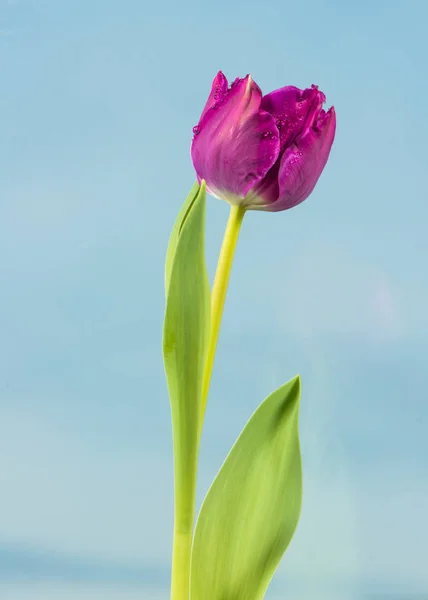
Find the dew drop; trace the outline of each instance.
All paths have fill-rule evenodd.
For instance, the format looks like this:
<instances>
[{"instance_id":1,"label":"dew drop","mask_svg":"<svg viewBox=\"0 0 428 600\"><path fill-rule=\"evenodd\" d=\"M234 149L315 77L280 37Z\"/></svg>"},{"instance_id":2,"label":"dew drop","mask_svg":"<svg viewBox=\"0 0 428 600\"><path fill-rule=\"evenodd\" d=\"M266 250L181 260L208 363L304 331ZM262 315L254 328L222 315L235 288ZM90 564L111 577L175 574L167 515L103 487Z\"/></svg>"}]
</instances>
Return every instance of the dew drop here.
<instances>
[{"instance_id":1,"label":"dew drop","mask_svg":"<svg viewBox=\"0 0 428 600\"><path fill-rule=\"evenodd\" d=\"M199 134L201 129L199 125L195 125L197 126L194 126L192 130L194 134L194 135L198 135Z\"/></svg>"}]
</instances>

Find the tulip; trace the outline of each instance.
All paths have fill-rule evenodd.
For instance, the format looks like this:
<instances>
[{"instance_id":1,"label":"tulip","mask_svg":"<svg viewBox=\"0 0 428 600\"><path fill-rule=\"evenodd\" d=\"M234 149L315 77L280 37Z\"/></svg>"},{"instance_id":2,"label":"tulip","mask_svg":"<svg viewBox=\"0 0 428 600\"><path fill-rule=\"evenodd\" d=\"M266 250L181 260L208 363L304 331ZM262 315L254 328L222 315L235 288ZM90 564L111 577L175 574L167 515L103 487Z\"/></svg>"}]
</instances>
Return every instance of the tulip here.
<instances>
[{"instance_id":1,"label":"tulip","mask_svg":"<svg viewBox=\"0 0 428 600\"><path fill-rule=\"evenodd\" d=\"M245 210L283 211L304 201L313 190L326 164L335 135L336 117L333 106L327 112L321 108L327 98L314 84L305 91L293 86L286 86L263 96L260 88L249 75L242 79L236 79L230 86L223 73L219 72L213 81L212 89L198 123L193 129L191 156L199 183L205 179L208 191L213 195Z\"/></svg>"},{"instance_id":2,"label":"tulip","mask_svg":"<svg viewBox=\"0 0 428 600\"><path fill-rule=\"evenodd\" d=\"M315 85L303 90L290 85L264 95L249 75L230 84L221 71L216 76L198 124L193 129L191 155L198 179L183 206L174 226L167 253L165 280L167 303L165 317L163 350L172 414L174 450L174 533L170 600L205 600L216 598L262 598L274 571L291 540L299 519L302 495L301 459L298 430L300 379L296 378L270 395L253 415L232 449L203 503L195 530L194 522L198 453L222 318L233 261L244 216L249 209L275 212L288 209L304 201L313 190L327 162L335 134L336 120L334 108L323 110L325 96ZM215 276L211 289L207 277L204 254L205 212L206 190L231 204Z\"/></svg>"}]
</instances>

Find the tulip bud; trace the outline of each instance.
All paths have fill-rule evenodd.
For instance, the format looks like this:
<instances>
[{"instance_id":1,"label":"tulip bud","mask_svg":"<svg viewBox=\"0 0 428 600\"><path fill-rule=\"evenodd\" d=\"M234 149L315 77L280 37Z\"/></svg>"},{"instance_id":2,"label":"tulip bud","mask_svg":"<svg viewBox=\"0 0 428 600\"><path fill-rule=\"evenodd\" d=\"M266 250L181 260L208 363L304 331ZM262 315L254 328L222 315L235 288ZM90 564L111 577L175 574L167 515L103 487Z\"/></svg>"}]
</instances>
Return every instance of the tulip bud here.
<instances>
[{"instance_id":1,"label":"tulip bud","mask_svg":"<svg viewBox=\"0 0 428 600\"><path fill-rule=\"evenodd\" d=\"M254 210L279 211L288 209L304 201L313 190L326 164L335 135L336 117L333 106L327 112L321 109L326 97L316 86L303 90L289 85L264 96L249 74L243 79L237 79L229 86L225 76L219 71L213 82L212 88L198 124L193 128L191 155L199 182L205 180L209 193L230 203Z\"/></svg>"}]
</instances>

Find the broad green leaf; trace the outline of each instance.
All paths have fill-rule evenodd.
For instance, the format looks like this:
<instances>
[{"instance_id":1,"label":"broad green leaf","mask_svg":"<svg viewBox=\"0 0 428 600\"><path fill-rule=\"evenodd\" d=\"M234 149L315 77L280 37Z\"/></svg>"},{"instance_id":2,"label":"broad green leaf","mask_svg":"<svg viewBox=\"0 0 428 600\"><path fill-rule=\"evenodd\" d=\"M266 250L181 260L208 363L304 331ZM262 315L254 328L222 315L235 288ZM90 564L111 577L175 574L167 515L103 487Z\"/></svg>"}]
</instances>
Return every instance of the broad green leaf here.
<instances>
[{"instance_id":1,"label":"broad green leaf","mask_svg":"<svg viewBox=\"0 0 428 600\"><path fill-rule=\"evenodd\" d=\"M196 200L200 187L196 181L188 195L176 219L170 237L166 256L165 273L165 290L167 295L172 267L173 262L181 229L185 219L192 205Z\"/></svg>"},{"instance_id":2,"label":"broad green leaf","mask_svg":"<svg viewBox=\"0 0 428 600\"><path fill-rule=\"evenodd\" d=\"M300 398L300 378L297 376L272 394L260 405L247 424L230 452L204 500L196 526L192 552L190 600L258 600L263 598L268 585L296 529L300 514L302 497L302 478L301 459L298 429L298 418Z\"/></svg>"},{"instance_id":3,"label":"broad green leaf","mask_svg":"<svg viewBox=\"0 0 428 600\"><path fill-rule=\"evenodd\" d=\"M164 324L163 345L164 361L171 406L173 434L174 458L176 527L181 531L186 531L193 526L194 502L197 460L199 441L199 425L201 401L201 384L210 329L210 293L204 253L205 204L206 200L205 185L203 183L187 208L173 236L171 253L173 257L169 269L169 280Z\"/></svg>"}]
</instances>

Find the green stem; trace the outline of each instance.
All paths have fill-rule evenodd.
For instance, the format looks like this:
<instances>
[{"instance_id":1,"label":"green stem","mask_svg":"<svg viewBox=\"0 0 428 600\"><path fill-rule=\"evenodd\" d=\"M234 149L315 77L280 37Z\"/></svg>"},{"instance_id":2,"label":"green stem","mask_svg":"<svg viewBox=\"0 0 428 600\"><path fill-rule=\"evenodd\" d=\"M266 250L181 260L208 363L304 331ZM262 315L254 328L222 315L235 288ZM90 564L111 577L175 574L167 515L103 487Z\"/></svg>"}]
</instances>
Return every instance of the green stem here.
<instances>
[{"instance_id":1,"label":"green stem","mask_svg":"<svg viewBox=\"0 0 428 600\"><path fill-rule=\"evenodd\" d=\"M173 554L172 567L171 594L171 600L189 600L190 576L190 564L193 528L193 522L191 526L187 531L181 532L174 528Z\"/></svg>"},{"instance_id":2,"label":"green stem","mask_svg":"<svg viewBox=\"0 0 428 600\"><path fill-rule=\"evenodd\" d=\"M202 429L209 389L214 363L217 344L230 275L235 251L241 226L245 213L245 209L241 206L231 205L230 212L225 232L218 263L212 291L211 301L212 305L211 318L211 333L202 385L202 396L200 430Z\"/></svg>"},{"instance_id":3,"label":"green stem","mask_svg":"<svg viewBox=\"0 0 428 600\"><path fill-rule=\"evenodd\" d=\"M174 471L175 485L174 498L175 502L174 519L174 527L171 582L171 600L189 600L190 578L190 568L191 552L195 514L197 467L198 457L198 450L196 446L194 452L185 452L186 461L178 460L178 451L174 449L175 458Z\"/></svg>"}]
</instances>

